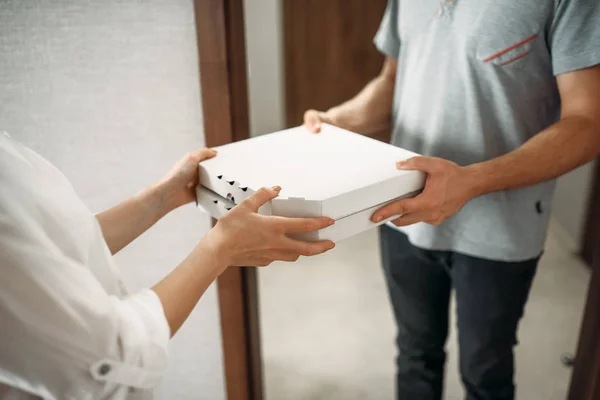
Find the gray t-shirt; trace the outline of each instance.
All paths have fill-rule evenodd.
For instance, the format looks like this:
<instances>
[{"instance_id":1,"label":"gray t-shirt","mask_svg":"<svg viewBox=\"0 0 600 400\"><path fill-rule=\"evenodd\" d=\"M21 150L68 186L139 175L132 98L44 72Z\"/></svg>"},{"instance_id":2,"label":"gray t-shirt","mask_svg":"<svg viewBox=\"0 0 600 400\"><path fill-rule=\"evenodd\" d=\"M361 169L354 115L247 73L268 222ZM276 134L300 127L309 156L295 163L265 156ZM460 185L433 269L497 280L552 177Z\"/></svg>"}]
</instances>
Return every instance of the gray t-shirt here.
<instances>
[{"instance_id":1,"label":"gray t-shirt","mask_svg":"<svg viewBox=\"0 0 600 400\"><path fill-rule=\"evenodd\" d=\"M388 5L374 42L381 52L398 60L397 74L393 109L392 144L429 156L440 157L464 165L485 161L516 149L529 139L558 120L560 112L560 100L555 76L564 73L600 64L600 0L446 0L388 0ZM414 245L425 249L449 250L484 258L507 261L519 261L539 256L544 246L555 182L551 181L524 189L493 193L473 199L461 211L438 226L421 223L399 229L406 233Z\"/></svg>"}]
</instances>

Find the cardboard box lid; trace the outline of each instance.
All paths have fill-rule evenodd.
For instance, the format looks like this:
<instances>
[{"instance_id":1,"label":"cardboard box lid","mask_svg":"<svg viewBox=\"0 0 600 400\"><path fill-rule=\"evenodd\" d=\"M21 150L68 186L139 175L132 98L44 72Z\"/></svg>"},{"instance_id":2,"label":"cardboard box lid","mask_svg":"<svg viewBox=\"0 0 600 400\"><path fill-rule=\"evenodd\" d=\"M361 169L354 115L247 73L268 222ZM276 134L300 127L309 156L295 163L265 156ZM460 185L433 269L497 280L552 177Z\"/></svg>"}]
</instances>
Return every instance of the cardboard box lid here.
<instances>
[{"instance_id":1,"label":"cardboard box lid","mask_svg":"<svg viewBox=\"0 0 600 400\"><path fill-rule=\"evenodd\" d=\"M282 190L279 197L272 202L271 207L266 213L294 217L325 216L338 219L419 190L424 187L425 175L418 171L398 171L395 166L395 162L413 157L418 154L324 123L320 134L312 133L302 126L217 147L218 156L200 163L200 184L236 204L261 187L281 186Z\"/></svg>"}]
</instances>

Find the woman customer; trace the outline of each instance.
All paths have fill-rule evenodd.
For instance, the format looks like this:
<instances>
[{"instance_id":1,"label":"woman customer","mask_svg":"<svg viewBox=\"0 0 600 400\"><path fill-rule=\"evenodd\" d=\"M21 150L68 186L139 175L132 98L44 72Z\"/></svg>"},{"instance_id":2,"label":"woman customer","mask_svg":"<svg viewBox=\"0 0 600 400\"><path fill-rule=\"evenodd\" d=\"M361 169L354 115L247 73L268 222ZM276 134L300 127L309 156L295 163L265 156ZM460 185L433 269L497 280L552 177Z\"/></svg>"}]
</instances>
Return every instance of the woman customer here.
<instances>
[{"instance_id":1,"label":"woman customer","mask_svg":"<svg viewBox=\"0 0 600 400\"><path fill-rule=\"evenodd\" d=\"M318 230L334 223L329 218L291 219L258 215L258 208L277 196L280 188L263 188L234 208L207 233L187 257L169 275L149 289L128 295L112 256L126 246L169 212L195 200L194 188L198 179L198 163L217 154L214 150L202 149L189 153L155 184L113 208L94 216L76 194L65 177L38 154L0 133L0 398L21 399L126 399L151 397L150 389L158 383L166 369L168 340L177 332L209 285L229 266L265 266L276 260L295 261L301 255L317 255L334 247L332 242L307 243L290 239L289 234Z\"/></svg>"}]
</instances>

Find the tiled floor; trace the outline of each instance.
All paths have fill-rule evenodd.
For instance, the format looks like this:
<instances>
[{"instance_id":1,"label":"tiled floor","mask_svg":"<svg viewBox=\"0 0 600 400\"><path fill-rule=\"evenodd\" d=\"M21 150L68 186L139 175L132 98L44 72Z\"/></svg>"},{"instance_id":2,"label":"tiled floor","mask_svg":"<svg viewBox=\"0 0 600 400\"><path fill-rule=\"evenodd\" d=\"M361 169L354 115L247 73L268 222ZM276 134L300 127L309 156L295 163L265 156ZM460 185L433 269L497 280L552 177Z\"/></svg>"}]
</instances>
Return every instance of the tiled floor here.
<instances>
[{"instance_id":1,"label":"tiled floor","mask_svg":"<svg viewBox=\"0 0 600 400\"><path fill-rule=\"evenodd\" d=\"M267 400L393 400L394 344L395 329L380 268L376 232L371 231L340 243L334 251L319 257L303 260L293 265L281 264L260 271L261 308L266 394ZM520 343L517 353L517 400L565 400L571 372L560 363L561 354L575 349L590 273L558 240L556 234L551 230L545 254L536 278L519 335ZM461 400L464 396L457 372L456 335L454 327L448 342L449 354L445 400Z\"/></svg>"}]
</instances>

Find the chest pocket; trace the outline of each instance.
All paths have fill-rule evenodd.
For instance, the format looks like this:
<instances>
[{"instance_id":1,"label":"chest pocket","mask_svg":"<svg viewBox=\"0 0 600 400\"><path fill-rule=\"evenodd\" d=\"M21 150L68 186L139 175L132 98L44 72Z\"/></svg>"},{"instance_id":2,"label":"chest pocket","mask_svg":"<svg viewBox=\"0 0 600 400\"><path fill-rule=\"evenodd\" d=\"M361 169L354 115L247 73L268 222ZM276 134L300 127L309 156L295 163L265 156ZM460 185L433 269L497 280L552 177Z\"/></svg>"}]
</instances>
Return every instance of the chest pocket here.
<instances>
[{"instance_id":1,"label":"chest pocket","mask_svg":"<svg viewBox=\"0 0 600 400\"><path fill-rule=\"evenodd\" d=\"M489 4L482 13L476 25L474 42L477 61L492 66L510 69L521 69L530 67L539 54L545 48L544 27L546 2L510 0Z\"/></svg>"}]
</instances>

